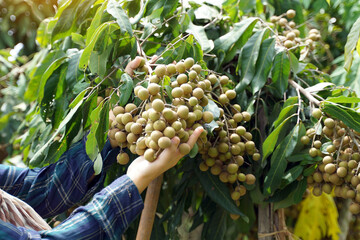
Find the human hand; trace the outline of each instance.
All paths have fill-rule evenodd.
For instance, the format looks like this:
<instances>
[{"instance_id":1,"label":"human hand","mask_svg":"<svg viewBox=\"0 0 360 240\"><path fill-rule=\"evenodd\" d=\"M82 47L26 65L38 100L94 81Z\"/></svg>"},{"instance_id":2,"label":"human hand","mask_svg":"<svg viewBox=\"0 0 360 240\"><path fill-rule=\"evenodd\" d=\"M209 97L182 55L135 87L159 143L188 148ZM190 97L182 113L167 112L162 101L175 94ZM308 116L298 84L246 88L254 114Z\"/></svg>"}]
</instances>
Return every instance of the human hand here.
<instances>
[{"instance_id":1,"label":"human hand","mask_svg":"<svg viewBox=\"0 0 360 240\"><path fill-rule=\"evenodd\" d=\"M156 178L169 169L175 166L178 162L184 155L180 153L178 148L180 141L179 137L175 137L171 140L172 142L170 147L163 150L163 152L159 155L155 161L151 162L147 161L144 156L140 156L133 161L128 168L127 174L137 187L140 193L150 184L150 182ZM193 133L190 137L187 143L189 144L191 149L192 149L198 139L200 135L204 130L202 127L197 127Z\"/></svg>"}]
</instances>

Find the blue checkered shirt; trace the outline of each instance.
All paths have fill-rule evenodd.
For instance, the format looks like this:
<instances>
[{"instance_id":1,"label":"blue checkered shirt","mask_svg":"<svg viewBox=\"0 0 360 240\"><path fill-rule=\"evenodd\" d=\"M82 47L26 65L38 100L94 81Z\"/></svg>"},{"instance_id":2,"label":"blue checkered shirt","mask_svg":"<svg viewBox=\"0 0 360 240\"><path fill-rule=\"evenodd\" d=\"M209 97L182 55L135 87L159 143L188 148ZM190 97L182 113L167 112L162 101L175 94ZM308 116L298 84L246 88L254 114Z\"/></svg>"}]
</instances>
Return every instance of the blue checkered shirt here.
<instances>
[{"instance_id":1,"label":"blue checkered shirt","mask_svg":"<svg viewBox=\"0 0 360 240\"><path fill-rule=\"evenodd\" d=\"M0 220L0 239L8 240L15 239L65 239L70 240L87 239L121 239L121 235L128 226L137 216L143 208L143 202L137 188L127 175L122 176L100 191L105 177L104 171L93 180L90 187L87 181L94 174L93 163L87 155L85 149L85 138L75 144L66 152L62 155L58 162L42 168L26 169L12 166L0 165L0 188L26 202L31 206L45 219L63 212L78 203L86 202L93 196L92 200L86 205L78 208L64 221L59 225L51 230L45 231L36 231L16 226ZM104 160L104 168L109 167L115 160L119 149L112 149L108 141L101 153Z\"/></svg>"}]
</instances>

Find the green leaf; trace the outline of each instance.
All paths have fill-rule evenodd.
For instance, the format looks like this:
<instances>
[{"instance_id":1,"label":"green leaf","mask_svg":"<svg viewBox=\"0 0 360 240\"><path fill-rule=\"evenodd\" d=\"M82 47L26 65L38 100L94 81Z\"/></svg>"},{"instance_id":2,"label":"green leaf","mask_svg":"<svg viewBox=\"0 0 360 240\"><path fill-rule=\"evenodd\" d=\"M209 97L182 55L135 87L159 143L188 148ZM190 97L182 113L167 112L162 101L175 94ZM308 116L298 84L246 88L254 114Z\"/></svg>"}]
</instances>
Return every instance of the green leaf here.
<instances>
[{"instance_id":1,"label":"green leaf","mask_svg":"<svg viewBox=\"0 0 360 240\"><path fill-rule=\"evenodd\" d=\"M36 40L39 44L41 47L45 48L51 41L51 34L55 25L57 21L51 18L46 18L48 19L44 19L40 24L37 31Z\"/></svg>"},{"instance_id":2,"label":"green leaf","mask_svg":"<svg viewBox=\"0 0 360 240\"><path fill-rule=\"evenodd\" d=\"M298 105L298 97L292 97L288 98L284 105L284 106L279 115L277 119L274 121L273 126L275 128L277 128L279 125L281 123L287 118L291 115L295 113L297 109Z\"/></svg>"},{"instance_id":3,"label":"green leaf","mask_svg":"<svg viewBox=\"0 0 360 240\"><path fill-rule=\"evenodd\" d=\"M90 44L92 38L94 33L101 23L102 17L105 10L107 6L108 2L106 1L102 3L101 7L98 8L95 14L95 15L92 20L90 26L87 30L86 35L86 46Z\"/></svg>"},{"instance_id":4,"label":"green leaf","mask_svg":"<svg viewBox=\"0 0 360 240\"><path fill-rule=\"evenodd\" d=\"M78 79L84 75L84 74L79 68L79 64L80 58L83 52L83 50L79 50L81 51L75 51L70 54L69 55L69 50L67 53L69 58L68 62L68 66L66 76L66 82L69 88L72 89L75 84L77 83Z\"/></svg>"},{"instance_id":5,"label":"green leaf","mask_svg":"<svg viewBox=\"0 0 360 240\"><path fill-rule=\"evenodd\" d=\"M209 111L213 114L214 118L214 120L218 120L220 116L220 110L216 103L213 100L209 99L208 104L209 105L206 105L203 109L203 111Z\"/></svg>"},{"instance_id":6,"label":"green leaf","mask_svg":"<svg viewBox=\"0 0 360 240\"><path fill-rule=\"evenodd\" d=\"M234 27L231 31L224 35L214 41L214 48L212 52L216 53L220 50L225 52L229 51L232 46L239 40L244 33L244 32L248 31L252 32L252 30L254 26L258 20L258 18L250 17L238 23L234 23Z\"/></svg>"},{"instance_id":7,"label":"green leaf","mask_svg":"<svg viewBox=\"0 0 360 240\"><path fill-rule=\"evenodd\" d=\"M90 115L90 119L92 124L90 129L90 133L87 135L86 146L86 152L90 159L93 161L95 160L99 152L99 148L96 137L97 128L99 127L100 121L100 114L99 114L102 108L103 102L101 102L98 107L97 107L92 111Z\"/></svg>"},{"instance_id":8,"label":"green leaf","mask_svg":"<svg viewBox=\"0 0 360 240\"><path fill-rule=\"evenodd\" d=\"M243 90L250 84L256 73L255 68L259 53L261 44L263 40L264 36L270 30L266 29L262 29L264 30L258 31L246 42L246 43L243 48L241 53L241 57L238 60L237 69L241 68L241 78L239 82L238 86L236 86L236 92L240 92Z\"/></svg>"},{"instance_id":9,"label":"green leaf","mask_svg":"<svg viewBox=\"0 0 360 240\"><path fill-rule=\"evenodd\" d=\"M304 166L301 166L299 165L292 168L285 173L282 179L286 182L286 186L287 185L295 181L301 174L304 168Z\"/></svg>"},{"instance_id":10,"label":"green leaf","mask_svg":"<svg viewBox=\"0 0 360 240\"><path fill-rule=\"evenodd\" d=\"M119 105L122 106L126 105L133 91L134 86L133 85L133 81L131 77L126 73L123 73L121 77L122 85L120 88L121 95L120 96Z\"/></svg>"},{"instance_id":11,"label":"green leaf","mask_svg":"<svg viewBox=\"0 0 360 240\"><path fill-rule=\"evenodd\" d=\"M290 73L290 63L287 52L285 51L281 51L275 56L273 64L272 77L273 85L279 94L281 97L286 90L288 86L288 80Z\"/></svg>"},{"instance_id":12,"label":"green leaf","mask_svg":"<svg viewBox=\"0 0 360 240\"><path fill-rule=\"evenodd\" d=\"M214 42L211 40L209 40L206 34L204 27L202 26L194 25L190 20L189 25L189 26L186 32L188 32L194 35L195 39L199 42L203 52L207 53L211 51L214 47Z\"/></svg>"},{"instance_id":13,"label":"green leaf","mask_svg":"<svg viewBox=\"0 0 360 240\"><path fill-rule=\"evenodd\" d=\"M208 134L209 134L211 135L214 129L220 126L213 120L212 122L208 123L207 123L203 125L205 130L207 130Z\"/></svg>"},{"instance_id":14,"label":"green leaf","mask_svg":"<svg viewBox=\"0 0 360 240\"><path fill-rule=\"evenodd\" d=\"M70 111L64 119L60 124L58 128L53 134L51 138L47 141L47 143L42 146L34 155L31 159L30 161L30 165L33 166L39 166L45 156L45 153L48 149L50 145L53 141L56 136L60 133L65 126L72 118L76 113L81 106L83 102L83 98L74 108L70 110Z\"/></svg>"},{"instance_id":15,"label":"green leaf","mask_svg":"<svg viewBox=\"0 0 360 240\"><path fill-rule=\"evenodd\" d=\"M276 189L280 186L283 175L287 166L286 158L290 156L295 148L297 144L299 136L299 125L297 125L289 135L278 145L273 154L271 158L271 164L270 169L264 180L264 191L265 196L268 196L275 192Z\"/></svg>"},{"instance_id":16,"label":"green leaf","mask_svg":"<svg viewBox=\"0 0 360 240\"><path fill-rule=\"evenodd\" d=\"M194 158L197 154L198 153L198 149L199 149L197 144L196 142L193 148L192 148L189 154L190 159L191 158Z\"/></svg>"},{"instance_id":17,"label":"green leaf","mask_svg":"<svg viewBox=\"0 0 360 240\"><path fill-rule=\"evenodd\" d=\"M8 125L10 117L15 114L15 112L11 112L9 113L4 115L0 117L0 130L2 130Z\"/></svg>"},{"instance_id":18,"label":"green leaf","mask_svg":"<svg viewBox=\"0 0 360 240\"><path fill-rule=\"evenodd\" d=\"M82 69L86 69L96 42L99 40L99 37L103 31L107 28L108 28L112 29L108 32L112 32L118 29L118 26L112 23L114 22L110 21L108 22L106 22L100 25L96 30L90 41L90 42L84 50L80 58L79 64L79 68ZM100 39L101 41L103 40L101 39Z\"/></svg>"},{"instance_id":19,"label":"green leaf","mask_svg":"<svg viewBox=\"0 0 360 240\"><path fill-rule=\"evenodd\" d=\"M98 154L94 162L94 171L95 173L93 174L97 175L101 173L103 165L103 160L101 154L102 153L98 153Z\"/></svg>"},{"instance_id":20,"label":"green leaf","mask_svg":"<svg viewBox=\"0 0 360 240\"><path fill-rule=\"evenodd\" d=\"M291 115L279 124L279 126L274 129L271 133L265 140L263 143L262 148L263 153L262 166L265 160L273 151L277 142L279 134L285 123L295 115Z\"/></svg>"},{"instance_id":21,"label":"green leaf","mask_svg":"<svg viewBox=\"0 0 360 240\"><path fill-rule=\"evenodd\" d=\"M67 36L72 32L75 30L75 18L74 16L77 9L79 5L82 1L80 0L72 0L74 1L69 1L58 9L62 9L56 14L55 19L58 19L54 28L52 32L52 42L59 39Z\"/></svg>"},{"instance_id":22,"label":"green leaf","mask_svg":"<svg viewBox=\"0 0 360 240\"><path fill-rule=\"evenodd\" d=\"M120 28L122 34L123 33L128 32L132 37L133 33L132 28L128 17L125 12L122 8L120 4L115 0L109 0L107 8L107 12L113 16L116 20L116 21Z\"/></svg>"},{"instance_id":23,"label":"green leaf","mask_svg":"<svg viewBox=\"0 0 360 240\"><path fill-rule=\"evenodd\" d=\"M345 50L344 55L345 61L344 68L347 70L345 71L349 71L352 64L353 58L353 53L356 47L359 40L360 34L360 16L353 25L348 35L346 44L345 45Z\"/></svg>"},{"instance_id":24,"label":"green leaf","mask_svg":"<svg viewBox=\"0 0 360 240\"><path fill-rule=\"evenodd\" d=\"M251 81L251 85L253 94L257 92L264 86L267 81L272 65L273 58L275 54L275 45L276 39L274 38L270 38L265 40L264 41L260 48L259 56L257 61L255 71L256 69L256 73L254 77Z\"/></svg>"},{"instance_id":25,"label":"green leaf","mask_svg":"<svg viewBox=\"0 0 360 240\"><path fill-rule=\"evenodd\" d=\"M109 101L106 101L103 105L99 113L99 125L96 130L96 138L99 149L103 149L104 146L107 138L107 134L109 127Z\"/></svg>"},{"instance_id":26,"label":"green leaf","mask_svg":"<svg viewBox=\"0 0 360 240\"><path fill-rule=\"evenodd\" d=\"M340 97L330 97L326 98L326 102L327 101L335 103L358 103L360 102L360 98L356 97L338 96Z\"/></svg>"},{"instance_id":27,"label":"green leaf","mask_svg":"<svg viewBox=\"0 0 360 240\"><path fill-rule=\"evenodd\" d=\"M25 100L30 101L32 101L36 99L39 91L40 91L40 83L42 78L44 74L53 62L54 62L58 59L62 59L63 58L65 54L63 51L55 50L47 54L45 58L38 65L29 75L30 79L30 81L27 88L24 96Z\"/></svg>"},{"instance_id":28,"label":"green leaf","mask_svg":"<svg viewBox=\"0 0 360 240\"><path fill-rule=\"evenodd\" d=\"M195 173L204 189L209 196L214 201L226 210L231 213L233 213L241 216L245 222L249 222L249 221L248 217L243 214L235 204L235 203L231 198L229 190L225 184L221 182L217 176L212 175L209 171L203 172L202 172L197 168L195 168Z\"/></svg>"},{"instance_id":29,"label":"green leaf","mask_svg":"<svg viewBox=\"0 0 360 240\"><path fill-rule=\"evenodd\" d=\"M47 81L51 75L67 58L68 57L64 57L57 59L53 62L51 64L46 70L43 74L40 81L38 93L38 100L40 103L44 95L44 88L46 84Z\"/></svg>"},{"instance_id":30,"label":"green leaf","mask_svg":"<svg viewBox=\"0 0 360 240\"><path fill-rule=\"evenodd\" d=\"M293 182L292 184L288 185L288 189L284 189L284 191L287 191L286 196L286 198L285 198L280 201L276 201L274 204L274 209L286 208L294 205L299 203L302 199L304 193L305 193L307 186L307 179L305 178L298 182Z\"/></svg>"},{"instance_id":31,"label":"green leaf","mask_svg":"<svg viewBox=\"0 0 360 240\"><path fill-rule=\"evenodd\" d=\"M208 222L205 223L207 226L203 228L202 236L204 236L204 239L224 239L225 234L226 230L226 221L227 213L221 208L217 207L216 211L215 211L214 215L212 215Z\"/></svg>"},{"instance_id":32,"label":"green leaf","mask_svg":"<svg viewBox=\"0 0 360 240\"><path fill-rule=\"evenodd\" d=\"M344 122L345 125L354 130L358 132L360 132L360 113L357 112L352 109L339 105L332 104L324 102L322 106L322 110L326 113L335 118Z\"/></svg>"}]
</instances>

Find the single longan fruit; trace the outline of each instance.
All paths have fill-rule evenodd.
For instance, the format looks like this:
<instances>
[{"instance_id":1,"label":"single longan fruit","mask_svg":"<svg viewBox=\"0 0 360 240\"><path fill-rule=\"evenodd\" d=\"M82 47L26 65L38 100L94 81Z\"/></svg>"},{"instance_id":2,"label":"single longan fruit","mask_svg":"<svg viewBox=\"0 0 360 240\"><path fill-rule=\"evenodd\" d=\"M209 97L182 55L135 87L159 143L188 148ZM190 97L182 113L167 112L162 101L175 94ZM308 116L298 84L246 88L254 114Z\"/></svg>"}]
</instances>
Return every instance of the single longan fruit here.
<instances>
[{"instance_id":1,"label":"single longan fruit","mask_svg":"<svg viewBox=\"0 0 360 240\"><path fill-rule=\"evenodd\" d=\"M144 157L147 161L152 162L155 160L155 150L154 150L150 148L146 150L144 154Z\"/></svg>"},{"instance_id":2,"label":"single longan fruit","mask_svg":"<svg viewBox=\"0 0 360 240\"><path fill-rule=\"evenodd\" d=\"M317 140L315 142L314 140L314 144L313 142L315 148L320 149L320 148L322 145L321 141Z\"/></svg>"},{"instance_id":3,"label":"single longan fruit","mask_svg":"<svg viewBox=\"0 0 360 240\"><path fill-rule=\"evenodd\" d=\"M116 106L115 108L114 106L113 112L115 116L119 115L120 114L125 113L125 109L124 108L120 106Z\"/></svg>"},{"instance_id":4,"label":"single longan fruit","mask_svg":"<svg viewBox=\"0 0 360 240\"><path fill-rule=\"evenodd\" d=\"M190 80L195 80L197 76L198 73L194 70L191 70L188 75Z\"/></svg>"},{"instance_id":5,"label":"single longan fruit","mask_svg":"<svg viewBox=\"0 0 360 240\"><path fill-rule=\"evenodd\" d=\"M246 180L246 175L243 173L239 173L238 176L238 180L241 182L245 182Z\"/></svg>"},{"instance_id":6,"label":"single longan fruit","mask_svg":"<svg viewBox=\"0 0 360 240\"><path fill-rule=\"evenodd\" d=\"M183 74L179 74L177 77L177 81L179 85L186 83L188 81L187 76L188 75L181 73Z\"/></svg>"},{"instance_id":7,"label":"single longan fruit","mask_svg":"<svg viewBox=\"0 0 360 240\"><path fill-rule=\"evenodd\" d=\"M312 116L317 119L320 119L322 115L322 113L320 109L316 108L314 108L312 112Z\"/></svg>"},{"instance_id":8,"label":"single longan fruit","mask_svg":"<svg viewBox=\"0 0 360 240\"><path fill-rule=\"evenodd\" d=\"M185 58L184 64L186 69L190 69L194 64L194 59L190 57L189 56L186 60Z\"/></svg>"},{"instance_id":9,"label":"single longan fruit","mask_svg":"<svg viewBox=\"0 0 360 240\"><path fill-rule=\"evenodd\" d=\"M202 67L198 64L194 64L191 69L197 72L197 74L201 74L200 73L202 69Z\"/></svg>"},{"instance_id":10,"label":"single longan fruit","mask_svg":"<svg viewBox=\"0 0 360 240\"><path fill-rule=\"evenodd\" d=\"M171 142L170 138L166 137L161 137L160 139L159 137L158 143L159 147L163 149L167 148L171 146Z\"/></svg>"},{"instance_id":11,"label":"single longan fruit","mask_svg":"<svg viewBox=\"0 0 360 240\"><path fill-rule=\"evenodd\" d=\"M331 129L335 127L335 121L331 118L327 118L326 120L325 118L324 124L325 126Z\"/></svg>"},{"instance_id":12,"label":"single longan fruit","mask_svg":"<svg viewBox=\"0 0 360 240\"><path fill-rule=\"evenodd\" d=\"M164 65L158 65L155 69L154 71L156 75L156 76L160 78L164 76L166 72L166 66Z\"/></svg>"},{"instance_id":13,"label":"single longan fruit","mask_svg":"<svg viewBox=\"0 0 360 240\"><path fill-rule=\"evenodd\" d=\"M270 21L273 23L277 23L275 22L279 21L279 17L274 15L275 16L271 16L270 19Z\"/></svg>"},{"instance_id":14,"label":"single longan fruit","mask_svg":"<svg viewBox=\"0 0 360 240\"><path fill-rule=\"evenodd\" d=\"M295 39L296 38L296 34L294 32L290 32L286 34L287 41L288 40L290 40L291 41Z\"/></svg>"},{"instance_id":15,"label":"single longan fruit","mask_svg":"<svg viewBox=\"0 0 360 240\"><path fill-rule=\"evenodd\" d=\"M127 153L123 152L124 153L119 153L117 156L117 162L122 165L126 165L129 161L129 155Z\"/></svg>"},{"instance_id":16,"label":"single longan fruit","mask_svg":"<svg viewBox=\"0 0 360 240\"><path fill-rule=\"evenodd\" d=\"M121 118L121 122L125 125L133 120L132 115L129 113L124 113Z\"/></svg>"},{"instance_id":17,"label":"single longan fruit","mask_svg":"<svg viewBox=\"0 0 360 240\"><path fill-rule=\"evenodd\" d=\"M242 112L243 118L243 120L247 122L249 122L251 120L251 116L250 113L249 113L245 111Z\"/></svg>"},{"instance_id":18,"label":"single longan fruit","mask_svg":"<svg viewBox=\"0 0 360 240\"><path fill-rule=\"evenodd\" d=\"M311 148L309 151L309 155L312 157L316 157L318 152L317 153L317 149L315 148Z\"/></svg>"},{"instance_id":19,"label":"single longan fruit","mask_svg":"<svg viewBox=\"0 0 360 240\"><path fill-rule=\"evenodd\" d=\"M164 110L165 106L164 102L163 101L159 99L155 99L152 103L152 107L155 111L160 112L162 112Z\"/></svg>"},{"instance_id":20,"label":"single longan fruit","mask_svg":"<svg viewBox=\"0 0 360 240\"><path fill-rule=\"evenodd\" d=\"M214 116L213 116L212 112L208 111L204 111L206 112L203 112L202 118L205 123L209 123L213 121L214 120Z\"/></svg>"},{"instance_id":21,"label":"single longan fruit","mask_svg":"<svg viewBox=\"0 0 360 240\"><path fill-rule=\"evenodd\" d=\"M280 18L279 23L280 26L284 27L288 22L286 18Z\"/></svg>"},{"instance_id":22,"label":"single longan fruit","mask_svg":"<svg viewBox=\"0 0 360 240\"><path fill-rule=\"evenodd\" d=\"M336 172L339 177L344 178L347 174L347 169L344 167L339 167Z\"/></svg>"},{"instance_id":23,"label":"single longan fruit","mask_svg":"<svg viewBox=\"0 0 360 240\"><path fill-rule=\"evenodd\" d=\"M128 113L129 113L136 109L138 107L136 105L132 103L128 103L125 107L125 112Z\"/></svg>"},{"instance_id":24,"label":"single longan fruit","mask_svg":"<svg viewBox=\"0 0 360 240\"><path fill-rule=\"evenodd\" d=\"M204 97L204 93L203 89L199 88L195 88L193 91L192 95L198 99L200 99Z\"/></svg>"},{"instance_id":25,"label":"single longan fruit","mask_svg":"<svg viewBox=\"0 0 360 240\"><path fill-rule=\"evenodd\" d=\"M232 174L237 173L239 167L238 165L234 163L231 163L227 165L227 170L229 174Z\"/></svg>"},{"instance_id":26,"label":"single longan fruit","mask_svg":"<svg viewBox=\"0 0 360 240\"><path fill-rule=\"evenodd\" d=\"M218 80L218 79L215 74L210 74L207 78L211 83L213 86Z\"/></svg>"},{"instance_id":27,"label":"single longan fruit","mask_svg":"<svg viewBox=\"0 0 360 240\"><path fill-rule=\"evenodd\" d=\"M118 143L122 143L126 142L126 133L125 133L121 131L117 131L115 134L115 139Z\"/></svg>"},{"instance_id":28,"label":"single longan fruit","mask_svg":"<svg viewBox=\"0 0 360 240\"><path fill-rule=\"evenodd\" d=\"M331 174L335 172L336 170L336 165L332 163L329 163L325 165L325 172L329 174Z\"/></svg>"},{"instance_id":29,"label":"single longan fruit","mask_svg":"<svg viewBox=\"0 0 360 240\"><path fill-rule=\"evenodd\" d=\"M290 40L286 40L284 43L284 45L286 48L290 48L294 46L294 42Z\"/></svg>"},{"instance_id":30,"label":"single longan fruit","mask_svg":"<svg viewBox=\"0 0 360 240\"><path fill-rule=\"evenodd\" d=\"M130 126L132 127L130 128L132 133L137 134L141 134L143 130L142 126L138 123L134 123Z\"/></svg>"},{"instance_id":31,"label":"single longan fruit","mask_svg":"<svg viewBox=\"0 0 360 240\"><path fill-rule=\"evenodd\" d=\"M236 133L240 136L244 135L246 132L246 128L242 126L240 126L236 128Z\"/></svg>"},{"instance_id":32,"label":"single longan fruit","mask_svg":"<svg viewBox=\"0 0 360 240\"><path fill-rule=\"evenodd\" d=\"M151 84L152 83L157 83L155 84L159 83L160 80L158 76L154 75L153 75L149 78Z\"/></svg>"},{"instance_id":33,"label":"single longan fruit","mask_svg":"<svg viewBox=\"0 0 360 240\"><path fill-rule=\"evenodd\" d=\"M236 92L233 90L227 90L225 93L229 100L230 99L231 100L235 98L236 96Z\"/></svg>"},{"instance_id":34,"label":"single longan fruit","mask_svg":"<svg viewBox=\"0 0 360 240\"><path fill-rule=\"evenodd\" d=\"M241 197L239 192L235 191L231 193L231 198L235 201L240 199L240 197Z\"/></svg>"},{"instance_id":35,"label":"single longan fruit","mask_svg":"<svg viewBox=\"0 0 360 240\"><path fill-rule=\"evenodd\" d=\"M189 144L185 143L183 143L179 145L179 152L183 155L188 155L186 154L190 153L191 149Z\"/></svg>"},{"instance_id":36,"label":"single longan fruit","mask_svg":"<svg viewBox=\"0 0 360 240\"><path fill-rule=\"evenodd\" d=\"M360 205L356 203L352 203L349 208L349 211L353 214L359 214L360 212Z\"/></svg>"},{"instance_id":37,"label":"single longan fruit","mask_svg":"<svg viewBox=\"0 0 360 240\"><path fill-rule=\"evenodd\" d=\"M175 132L174 128L170 127L166 127L163 132L163 134L167 137L171 139L174 137L175 137L176 132Z\"/></svg>"},{"instance_id":38,"label":"single longan fruit","mask_svg":"<svg viewBox=\"0 0 360 240\"><path fill-rule=\"evenodd\" d=\"M310 142L310 138L307 136L302 136L301 139L301 143L305 145L309 144Z\"/></svg>"},{"instance_id":39,"label":"single longan fruit","mask_svg":"<svg viewBox=\"0 0 360 240\"><path fill-rule=\"evenodd\" d=\"M174 87L176 88L172 89L171 95L175 98L179 98L183 96L184 94L184 93L183 89L179 87Z\"/></svg>"},{"instance_id":40,"label":"single longan fruit","mask_svg":"<svg viewBox=\"0 0 360 240\"><path fill-rule=\"evenodd\" d=\"M166 68L169 75L172 75L176 73L176 66L173 64L168 64Z\"/></svg>"},{"instance_id":41,"label":"single longan fruit","mask_svg":"<svg viewBox=\"0 0 360 240\"><path fill-rule=\"evenodd\" d=\"M176 68L176 71L180 73L184 73L186 71L186 67L184 63L183 62L179 62L175 64Z\"/></svg>"},{"instance_id":42,"label":"single longan fruit","mask_svg":"<svg viewBox=\"0 0 360 240\"><path fill-rule=\"evenodd\" d=\"M155 83L150 83L147 88L150 94L153 95L157 95L160 91L160 85L159 85Z\"/></svg>"},{"instance_id":43,"label":"single longan fruit","mask_svg":"<svg viewBox=\"0 0 360 240\"><path fill-rule=\"evenodd\" d=\"M224 75L225 76L221 76L220 79L220 83L221 85L225 85L229 82L229 78L228 77Z\"/></svg>"},{"instance_id":44,"label":"single longan fruit","mask_svg":"<svg viewBox=\"0 0 360 240\"><path fill-rule=\"evenodd\" d=\"M143 101L147 99L148 99L149 95L150 95L148 90L145 88L140 88L142 89L138 90L138 94L137 96Z\"/></svg>"},{"instance_id":45,"label":"single longan fruit","mask_svg":"<svg viewBox=\"0 0 360 240\"><path fill-rule=\"evenodd\" d=\"M249 185L251 185L255 183L256 179L256 177L252 174L246 174L246 183Z\"/></svg>"},{"instance_id":46,"label":"single longan fruit","mask_svg":"<svg viewBox=\"0 0 360 240\"><path fill-rule=\"evenodd\" d=\"M229 102L229 98L225 95L227 94L221 94L218 99L221 104L224 105L228 104Z\"/></svg>"},{"instance_id":47,"label":"single longan fruit","mask_svg":"<svg viewBox=\"0 0 360 240\"><path fill-rule=\"evenodd\" d=\"M292 9L290 9L286 12L286 16L291 19L295 17L296 13L296 11Z\"/></svg>"},{"instance_id":48,"label":"single longan fruit","mask_svg":"<svg viewBox=\"0 0 360 240\"><path fill-rule=\"evenodd\" d=\"M322 190L321 187L317 186L314 187L312 192L314 196L320 196L322 194Z\"/></svg>"},{"instance_id":49,"label":"single longan fruit","mask_svg":"<svg viewBox=\"0 0 360 240\"><path fill-rule=\"evenodd\" d=\"M178 116L183 119L187 119L189 114L189 108L186 106L180 106L177 111Z\"/></svg>"},{"instance_id":50,"label":"single longan fruit","mask_svg":"<svg viewBox=\"0 0 360 240\"><path fill-rule=\"evenodd\" d=\"M204 172L207 171L208 171L209 167L206 163L202 162L199 164L199 169Z\"/></svg>"},{"instance_id":51,"label":"single longan fruit","mask_svg":"<svg viewBox=\"0 0 360 240\"><path fill-rule=\"evenodd\" d=\"M254 161L256 161L260 160L261 156L260 153L254 153L252 157Z\"/></svg>"}]
</instances>

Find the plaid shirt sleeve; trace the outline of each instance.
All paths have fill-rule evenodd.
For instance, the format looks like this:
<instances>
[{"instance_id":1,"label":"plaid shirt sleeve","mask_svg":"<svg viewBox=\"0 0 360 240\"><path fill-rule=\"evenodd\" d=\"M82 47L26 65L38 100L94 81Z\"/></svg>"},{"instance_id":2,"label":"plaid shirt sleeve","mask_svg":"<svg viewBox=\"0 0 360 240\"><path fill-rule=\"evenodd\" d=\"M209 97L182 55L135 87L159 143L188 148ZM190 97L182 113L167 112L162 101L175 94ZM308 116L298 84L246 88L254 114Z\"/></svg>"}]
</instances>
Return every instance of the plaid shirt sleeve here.
<instances>
[{"instance_id":1,"label":"plaid shirt sleeve","mask_svg":"<svg viewBox=\"0 0 360 240\"><path fill-rule=\"evenodd\" d=\"M136 187L126 174L96 194L91 202L85 206L77 208L69 217L69 218L52 230L38 232L21 227L16 227L0 220L0 239L62 239L72 239L76 240L85 239L83 240L121 239L121 235L127 227L129 223L133 221L143 208L143 202L139 193Z\"/></svg>"},{"instance_id":2,"label":"plaid shirt sleeve","mask_svg":"<svg viewBox=\"0 0 360 240\"><path fill-rule=\"evenodd\" d=\"M0 188L14 196L16 196L26 202L36 210L41 216L45 218L53 216L63 212L77 203L87 201L102 187L105 176L104 171L96 177L89 187L87 181L94 173L93 163L86 153L85 146L86 136L82 140L72 145L70 149L63 154L57 162L48 166L41 168L30 169L26 168L20 168L12 166L0 165ZM108 140L101 153L103 158L105 169L109 167L116 159L119 149L112 149Z\"/></svg>"}]
</instances>

